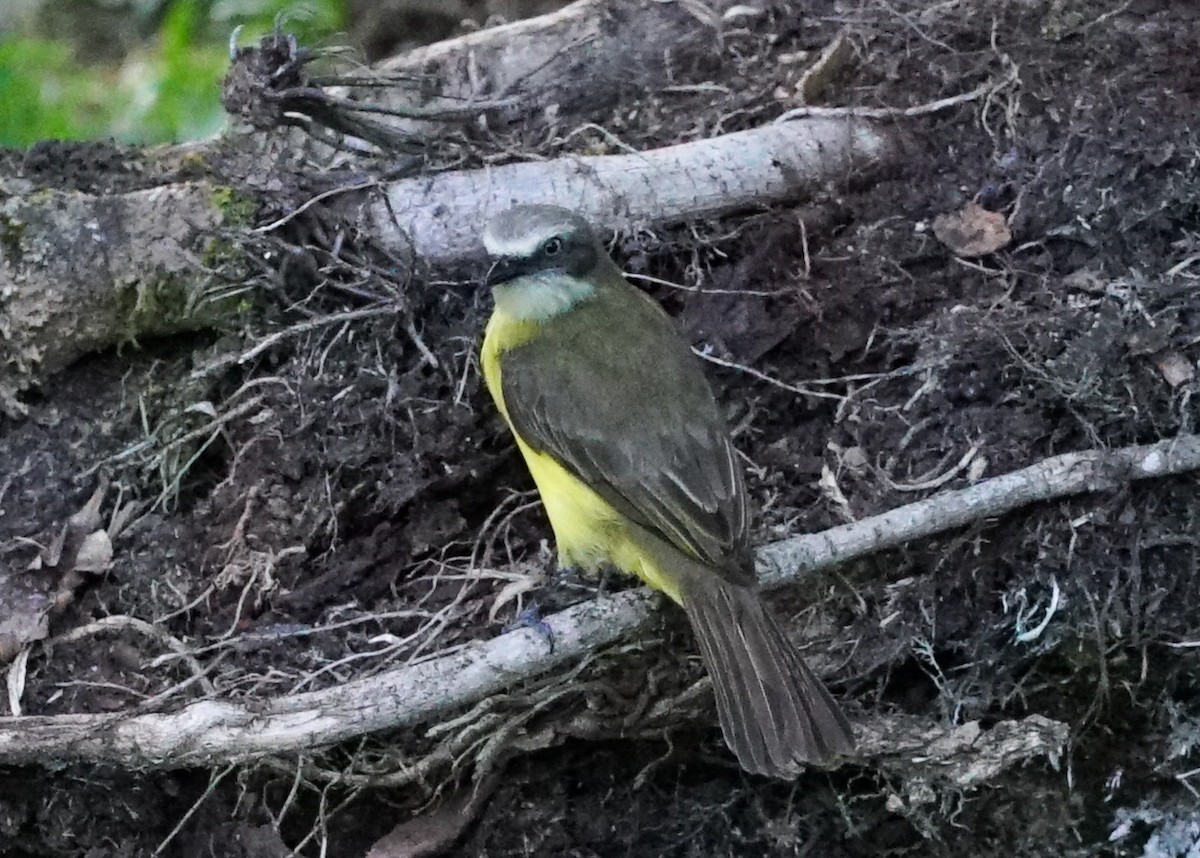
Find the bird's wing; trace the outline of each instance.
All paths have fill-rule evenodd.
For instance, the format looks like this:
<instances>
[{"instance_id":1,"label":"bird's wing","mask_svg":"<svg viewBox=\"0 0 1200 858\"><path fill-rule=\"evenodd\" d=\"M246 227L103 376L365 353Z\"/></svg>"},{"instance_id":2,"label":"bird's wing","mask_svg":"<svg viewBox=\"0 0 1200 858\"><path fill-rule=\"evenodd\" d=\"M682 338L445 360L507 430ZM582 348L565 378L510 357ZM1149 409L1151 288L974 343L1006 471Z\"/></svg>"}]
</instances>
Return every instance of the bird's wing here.
<instances>
[{"instance_id":1,"label":"bird's wing","mask_svg":"<svg viewBox=\"0 0 1200 858\"><path fill-rule=\"evenodd\" d=\"M516 432L535 450L547 452L626 517L718 571L731 583L748 584L755 580L748 542L748 513L742 470L700 366L658 307L643 318L643 308L635 307L624 332L598 331L578 310L546 326L544 335L503 355L501 375L505 405Z\"/></svg>"}]
</instances>

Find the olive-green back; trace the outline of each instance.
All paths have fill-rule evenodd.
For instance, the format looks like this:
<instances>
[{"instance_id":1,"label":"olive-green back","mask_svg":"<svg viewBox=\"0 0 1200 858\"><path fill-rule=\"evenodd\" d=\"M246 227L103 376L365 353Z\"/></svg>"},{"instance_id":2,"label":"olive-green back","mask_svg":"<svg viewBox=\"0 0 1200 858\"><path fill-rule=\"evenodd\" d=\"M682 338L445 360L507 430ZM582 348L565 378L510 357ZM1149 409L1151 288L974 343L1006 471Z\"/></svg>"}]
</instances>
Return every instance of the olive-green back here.
<instances>
[{"instance_id":1,"label":"olive-green back","mask_svg":"<svg viewBox=\"0 0 1200 858\"><path fill-rule=\"evenodd\" d=\"M658 305L615 273L603 277L594 295L546 323L531 341L501 354L503 396L516 432L534 449L549 453L624 515L717 571L731 583L750 584L755 579L748 541L748 514L742 471L701 366Z\"/></svg>"}]
</instances>

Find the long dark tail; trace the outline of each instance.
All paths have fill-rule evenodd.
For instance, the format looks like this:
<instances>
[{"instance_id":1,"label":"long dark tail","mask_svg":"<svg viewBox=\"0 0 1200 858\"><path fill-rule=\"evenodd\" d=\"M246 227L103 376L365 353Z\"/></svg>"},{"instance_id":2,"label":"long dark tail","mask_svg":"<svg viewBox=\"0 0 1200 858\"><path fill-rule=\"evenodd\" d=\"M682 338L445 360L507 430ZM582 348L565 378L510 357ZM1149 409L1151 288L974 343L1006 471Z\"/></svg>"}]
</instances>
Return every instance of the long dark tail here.
<instances>
[{"instance_id":1,"label":"long dark tail","mask_svg":"<svg viewBox=\"0 0 1200 858\"><path fill-rule=\"evenodd\" d=\"M854 743L849 722L820 680L814 676L762 602L756 589L726 582L708 569L702 579L688 581L682 592L684 607L697 637L704 662L712 678L723 736L743 767L749 772L790 779L796 776L806 763L827 763L838 755L852 752Z\"/></svg>"}]
</instances>

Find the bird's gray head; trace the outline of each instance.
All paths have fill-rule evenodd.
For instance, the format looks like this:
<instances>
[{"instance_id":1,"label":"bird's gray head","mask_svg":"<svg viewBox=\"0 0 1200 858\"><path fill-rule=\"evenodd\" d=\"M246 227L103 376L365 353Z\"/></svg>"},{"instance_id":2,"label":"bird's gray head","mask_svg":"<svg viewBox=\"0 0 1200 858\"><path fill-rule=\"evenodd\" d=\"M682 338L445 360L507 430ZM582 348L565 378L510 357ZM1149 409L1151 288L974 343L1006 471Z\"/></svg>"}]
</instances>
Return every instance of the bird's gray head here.
<instances>
[{"instance_id":1,"label":"bird's gray head","mask_svg":"<svg viewBox=\"0 0 1200 858\"><path fill-rule=\"evenodd\" d=\"M498 309L519 319L544 320L569 310L595 293L597 266L609 259L590 225L583 217L567 209L549 205L519 205L498 214L488 222L483 234L483 244L495 261L486 280L493 287Z\"/></svg>"}]
</instances>

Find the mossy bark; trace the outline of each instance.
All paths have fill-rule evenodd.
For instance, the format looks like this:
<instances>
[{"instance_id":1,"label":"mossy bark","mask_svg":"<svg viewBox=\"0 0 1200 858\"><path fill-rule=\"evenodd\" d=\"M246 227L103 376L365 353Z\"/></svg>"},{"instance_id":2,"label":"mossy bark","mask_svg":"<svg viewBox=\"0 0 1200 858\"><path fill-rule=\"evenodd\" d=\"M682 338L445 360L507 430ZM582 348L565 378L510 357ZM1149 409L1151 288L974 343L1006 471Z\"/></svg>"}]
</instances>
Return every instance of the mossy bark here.
<instances>
[{"instance_id":1,"label":"mossy bark","mask_svg":"<svg viewBox=\"0 0 1200 858\"><path fill-rule=\"evenodd\" d=\"M212 278L200 261L210 256L219 226L247 221L247 200L208 183L184 183L106 196L55 190L28 191L0 185L0 413L19 414L25 410L18 397L25 390L88 353L147 336L164 336L205 326L237 309L235 304L205 300Z\"/></svg>"}]
</instances>

